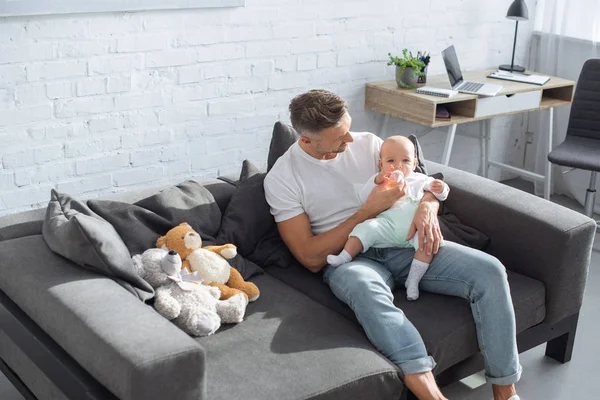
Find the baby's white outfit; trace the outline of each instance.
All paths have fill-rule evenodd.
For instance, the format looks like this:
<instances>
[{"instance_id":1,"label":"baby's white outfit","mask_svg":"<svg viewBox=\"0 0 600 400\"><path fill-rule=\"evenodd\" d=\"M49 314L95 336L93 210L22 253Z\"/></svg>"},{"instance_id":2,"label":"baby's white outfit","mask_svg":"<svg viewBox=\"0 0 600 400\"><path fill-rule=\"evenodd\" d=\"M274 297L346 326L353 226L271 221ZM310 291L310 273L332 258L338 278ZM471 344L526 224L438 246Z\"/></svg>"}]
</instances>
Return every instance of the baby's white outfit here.
<instances>
[{"instance_id":1,"label":"baby's white outfit","mask_svg":"<svg viewBox=\"0 0 600 400\"><path fill-rule=\"evenodd\" d=\"M411 246L418 250L418 235L415 235L411 241L405 241L420 201L426 190L430 192L430 186L434 179L422 173L414 172L405 178L407 193L387 210L373 218L358 224L348 236L354 236L361 240L363 247L363 253L371 247L379 248L398 247L405 248ZM377 186L374 182L375 174L362 188L359 195L362 203L364 203L373 189ZM443 201L447 198L449 191L448 185L444 183L444 188L441 194L432 193L438 200Z\"/></svg>"}]
</instances>

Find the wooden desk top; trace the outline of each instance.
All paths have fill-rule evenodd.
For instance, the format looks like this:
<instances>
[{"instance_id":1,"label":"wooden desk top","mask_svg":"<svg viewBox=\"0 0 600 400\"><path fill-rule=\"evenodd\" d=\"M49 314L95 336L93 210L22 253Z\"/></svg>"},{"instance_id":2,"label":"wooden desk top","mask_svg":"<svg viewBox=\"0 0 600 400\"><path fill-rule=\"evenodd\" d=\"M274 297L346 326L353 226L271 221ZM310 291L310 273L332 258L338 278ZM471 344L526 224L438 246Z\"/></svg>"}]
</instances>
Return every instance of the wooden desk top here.
<instances>
[{"instance_id":1,"label":"wooden desk top","mask_svg":"<svg viewBox=\"0 0 600 400\"><path fill-rule=\"evenodd\" d=\"M494 69L479 71L462 72L464 79L479 82L493 84L503 86L498 95L513 94L546 89L569 86L573 86L576 82L557 77L552 77L546 84L542 85L529 84L511 81L488 78L486 76L495 71ZM403 96L407 96L437 104L472 99L477 99L478 95L473 95L460 93L450 98L441 97L422 94L417 94L415 89L411 89L399 88L395 80L388 80L379 82L367 83L367 86L376 88L387 91L394 92ZM426 84L419 84L418 87L429 86L450 89L450 86L447 74L442 75L428 76Z\"/></svg>"},{"instance_id":2,"label":"wooden desk top","mask_svg":"<svg viewBox=\"0 0 600 400\"><path fill-rule=\"evenodd\" d=\"M415 89L399 88L395 80L366 83L366 90L365 107L371 110L397 117L426 126L436 127L468 122L486 118L478 118L474 117L479 96L460 93L450 98L441 97L422 94L417 94ZM540 106L536 109L544 109L571 103L573 94L575 82L557 77L551 77L549 81L543 85L528 84L519 82L487 78L495 69L463 72L465 80L501 85L502 89L496 97L536 91L540 91L541 95ZM426 84L419 84L418 87L429 86L450 89L447 73L442 75L428 76ZM435 119L435 108L439 103L453 108L451 121ZM499 113L498 116L512 114L517 112Z\"/></svg>"}]
</instances>

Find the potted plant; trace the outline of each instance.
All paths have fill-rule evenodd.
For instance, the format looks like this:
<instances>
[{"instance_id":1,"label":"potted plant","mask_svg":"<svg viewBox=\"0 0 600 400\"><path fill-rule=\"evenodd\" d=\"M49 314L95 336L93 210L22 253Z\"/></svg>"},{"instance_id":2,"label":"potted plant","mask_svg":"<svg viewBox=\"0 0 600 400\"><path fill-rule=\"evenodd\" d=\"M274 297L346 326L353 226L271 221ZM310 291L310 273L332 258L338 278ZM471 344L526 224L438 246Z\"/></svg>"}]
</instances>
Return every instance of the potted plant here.
<instances>
[{"instance_id":1,"label":"potted plant","mask_svg":"<svg viewBox=\"0 0 600 400\"><path fill-rule=\"evenodd\" d=\"M388 54L390 58L388 65L396 65L396 81L399 87L408 88L414 88L417 84L418 78L425 75L424 69L426 65L420 57L412 57L412 51L409 55L408 49L404 49L402 52L403 57L396 57L389 53Z\"/></svg>"}]
</instances>

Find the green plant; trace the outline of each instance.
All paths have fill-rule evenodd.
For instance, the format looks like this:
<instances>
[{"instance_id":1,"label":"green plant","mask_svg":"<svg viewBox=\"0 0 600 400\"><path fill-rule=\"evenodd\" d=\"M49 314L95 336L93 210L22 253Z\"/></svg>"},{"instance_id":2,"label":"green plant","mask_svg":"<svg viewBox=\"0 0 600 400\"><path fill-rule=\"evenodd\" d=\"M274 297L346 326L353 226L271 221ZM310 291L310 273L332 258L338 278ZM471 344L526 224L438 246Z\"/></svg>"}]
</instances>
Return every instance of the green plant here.
<instances>
[{"instance_id":1,"label":"green plant","mask_svg":"<svg viewBox=\"0 0 600 400\"><path fill-rule=\"evenodd\" d=\"M395 65L401 68L400 74L403 74L407 68L413 68L413 76L416 75L421 77L425 75L424 69L426 65L423 60L412 56L412 52L409 54L407 49L403 49L402 53L403 57L402 58L394 56L390 53L388 53L390 59L387 65Z\"/></svg>"}]
</instances>

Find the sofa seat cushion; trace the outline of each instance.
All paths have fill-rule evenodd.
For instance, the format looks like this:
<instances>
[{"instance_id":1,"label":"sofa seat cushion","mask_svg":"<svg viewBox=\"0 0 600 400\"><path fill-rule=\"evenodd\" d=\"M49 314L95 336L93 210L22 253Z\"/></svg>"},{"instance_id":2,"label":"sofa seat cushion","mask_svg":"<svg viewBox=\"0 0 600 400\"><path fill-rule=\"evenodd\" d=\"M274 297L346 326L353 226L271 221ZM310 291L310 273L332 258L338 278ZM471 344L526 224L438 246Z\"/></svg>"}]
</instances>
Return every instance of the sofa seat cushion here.
<instances>
[{"instance_id":1,"label":"sofa seat cushion","mask_svg":"<svg viewBox=\"0 0 600 400\"><path fill-rule=\"evenodd\" d=\"M394 291L394 302L406 315L419 331L429 352L435 358L437 365L433 373L439 374L456 363L465 359L478 351L475 327L468 301L460 298L434 294L421 291L419 299L413 302L407 301L404 288ZM545 317L545 287L541 282L508 270L508 278L515 311L518 333L543 321ZM322 274L314 274L303 268L292 266L288 269L271 268L265 271L274 276L337 313L343 315L358 325L357 321L352 310L333 295L328 287L322 280Z\"/></svg>"},{"instance_id":2,"label":"sofa seat cushion","mask_svg":"<svg viewBox=\"0 0 600 400\"><path fill-rule=\"evenodd\" d=\"M224 326L214 335L196 339L206 351L207 373L207 398L212 400L240 398L269 399L399 399L403 386L396 368L371 345L362 331L351 321L325 307L269 275L265 274L251 280L261 288L261 296L259 300L248 305L244 321L237 325Z\"/></svg>"}]
</instances>

